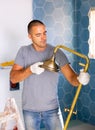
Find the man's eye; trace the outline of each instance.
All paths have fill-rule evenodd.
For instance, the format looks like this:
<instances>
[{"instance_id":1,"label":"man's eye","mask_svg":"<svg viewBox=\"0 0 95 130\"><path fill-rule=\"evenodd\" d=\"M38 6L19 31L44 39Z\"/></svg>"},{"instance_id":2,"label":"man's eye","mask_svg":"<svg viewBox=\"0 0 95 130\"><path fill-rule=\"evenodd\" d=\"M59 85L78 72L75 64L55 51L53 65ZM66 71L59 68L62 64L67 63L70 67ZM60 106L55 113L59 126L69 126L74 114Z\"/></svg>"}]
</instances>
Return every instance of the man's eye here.
<instances>
[{"instance_id":1,"label":"man's eye","mask_svg":"<svg viewBox=\"0 0 95 130\"><path fill-rule=\"evenodd\" d=\"M37 37L40 37L41 34L36 34Z\"/></svg>"},{"instance_id":2,"label":"man's eye","mask_svg":"<svg viewBox=\"0 0 95 130\"><path fill-rule=\"evenodd\" d=\"M46 32L45 30L44 35L47 35L47 31Z\"/></svg>"}]
</instances>

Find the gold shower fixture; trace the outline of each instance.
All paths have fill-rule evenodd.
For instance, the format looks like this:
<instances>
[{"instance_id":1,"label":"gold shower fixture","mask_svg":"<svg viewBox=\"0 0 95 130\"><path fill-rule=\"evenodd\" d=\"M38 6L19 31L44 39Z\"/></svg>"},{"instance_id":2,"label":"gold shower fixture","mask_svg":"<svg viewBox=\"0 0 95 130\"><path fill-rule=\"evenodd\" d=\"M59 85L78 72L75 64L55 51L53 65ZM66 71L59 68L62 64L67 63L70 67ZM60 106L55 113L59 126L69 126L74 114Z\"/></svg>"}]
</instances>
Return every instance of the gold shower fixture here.
<instances>
[{"instance_id":1,"label":"gold shower fixture","mask_svg":"<svg viewBox=\"0 0 95 130\"><path fill-rule=\"evenodd\" d=\"M78 56L86 60L86 61L85 65L84 63L80 63L78 64L84 68L84 72L86 72L88 69L89 64L89 60L88 57L78 52L76 52L76 51L69 48L65 46L61 45L57 45L54 49L54 51L53 55L49 60L45 61L43 65L40 67L42 67L50 71L57 72L59 71L59 67L58 66L55 62L55 55L58 49L61 48L65 50ZM82 87L82 86L81 82L77 88L73 101L71 105L71 108L70 109L66 108L65 107L65 111L68 111L69 112L67 117L66 120L64 127L64 130L67 130L68 125L70 120L73 113L76 114L76 112L73 112L75 106L79 95L80 91Z\"/></svg>"}]
</instances>

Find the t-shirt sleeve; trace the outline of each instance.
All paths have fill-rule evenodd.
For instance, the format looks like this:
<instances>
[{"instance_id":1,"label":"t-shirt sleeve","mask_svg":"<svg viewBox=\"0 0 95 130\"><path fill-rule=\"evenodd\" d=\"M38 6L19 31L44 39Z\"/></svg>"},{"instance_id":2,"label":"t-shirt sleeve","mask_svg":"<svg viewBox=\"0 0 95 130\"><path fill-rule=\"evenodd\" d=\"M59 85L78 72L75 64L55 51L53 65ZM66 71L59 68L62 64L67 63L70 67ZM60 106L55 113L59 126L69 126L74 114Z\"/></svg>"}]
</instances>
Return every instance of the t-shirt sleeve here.
<instances>
[{"instance_id":1,"label":"t-shirt sleeve","mask_svg":"<svg viewBox=\"0 0 95 130\"><path fill-rule=\"evenodd\" d=\"M23 51L24 47L21 47L18 51L18 52L15 59L15 64L17 64L23 67L24 67L24 58Z\"/></svg>"},{"instance_id":2,"label":"t-shirt sleeve","mask_svg":"<svg viewBox=\"0 0 95 130\"><path fill-rule=\"evenodd\" d=\"M61 67L65 65L70 63L67 57L61 49L58 49L55 56L55 60L59 67Z\"/></svg>"}]
</instances>

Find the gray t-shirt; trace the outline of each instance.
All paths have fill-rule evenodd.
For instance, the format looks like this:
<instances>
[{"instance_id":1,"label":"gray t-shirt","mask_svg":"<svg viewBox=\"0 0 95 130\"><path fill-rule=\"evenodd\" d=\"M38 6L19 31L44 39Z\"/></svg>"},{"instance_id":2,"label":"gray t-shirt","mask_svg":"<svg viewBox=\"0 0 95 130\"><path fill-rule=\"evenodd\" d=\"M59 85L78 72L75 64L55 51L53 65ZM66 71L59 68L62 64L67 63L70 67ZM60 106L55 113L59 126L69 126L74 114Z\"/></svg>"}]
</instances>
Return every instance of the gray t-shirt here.
<instances>
[{"instance_id":1,"label":"gray t-shirt","mask_svg":"<svg viewBox=\"0 0 95 130\"><path fill-rule=\"evenodd\" d=\"M58 100L57 89L59 73L57 72L51 72L47 70L44 71L44 72L39 75L33 74L32 74L27 78L24 80L23 85L22 102L22 106L24 110L35 111L35 112L46 111L50 110L55 109L59 106ZM35 50L32 46L33 45L24 46L20 48L17 54L15 61L15 63L25 68L37 62L43 62L49 59L50 59L53 54L54 47L48 44L47 43L47 48L43 51L39 52ZM56 54L56 60L59 65L59 66L63 66L69 63L69 62L64 53L59 49Z\"/></svg>"}]
</instances>

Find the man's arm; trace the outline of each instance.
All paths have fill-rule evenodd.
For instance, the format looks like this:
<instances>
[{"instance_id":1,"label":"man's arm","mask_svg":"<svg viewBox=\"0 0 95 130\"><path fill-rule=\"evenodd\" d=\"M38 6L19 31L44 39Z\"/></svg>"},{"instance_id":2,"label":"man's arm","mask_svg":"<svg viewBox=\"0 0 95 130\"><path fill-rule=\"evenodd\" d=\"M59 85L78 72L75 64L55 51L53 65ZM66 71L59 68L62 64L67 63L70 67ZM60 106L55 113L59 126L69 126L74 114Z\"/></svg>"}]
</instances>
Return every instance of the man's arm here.
<instances>
[{"instance_id":1,"label":"man's arm","mask_svg":"<svg viewBox=\"0 0 95 130\"><path fill-rule=\"evenodd\" d=\"M78 86L79 84L78 78L77 80L78 75L72 68L69 64L64 65L66 66L61 67L61 71L65 77L69 82L71 84L74 86Z\"/></svg>"},{"instance_id":2,"label":"man's arm","mask_svg":"<svg viewBox=\"0 0 95 130\"><path fill-rule=\"evenodd\" d=\"M28 66L30 67L24 68L21 66L17 64L14 64L12 69L10 73L10 79L12 83L16 83L21 81L25 79L32 74L37 74L38 75L44 72L45 69L40 67L41 64L42 66L43 62L36 62L38 63L33 63L35 64Z\"/></svg>"},{"instance_id":3,"label":"man's arm","mask_svg":"<svg viewBox=\"0 0 95 130\"><path fill-rule=\"evenodd\" d=\"M72 68L69 64L64 65L66 66L61 67L61 71L66 78L73 86L77 86L81 83L83 85L87 85L88 84L90 80L90 76L88 72L84 72L83 70L80 70L80 74L78 75Z\"/></svg>"},{"instance_id":4,"label":"man's arm","mask_svg":"<svg viewBox=\"0 0 95 130\"><path fill-rule=\"evenodd\" d=\"M10 73L10 79L12 83L16 83L21 81L25 79L32 74L31 69L30 71L30 67L28 67L24 69L23 67L16 64L14 64Z\"/></svg>"}]
</instances>

